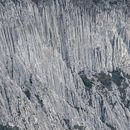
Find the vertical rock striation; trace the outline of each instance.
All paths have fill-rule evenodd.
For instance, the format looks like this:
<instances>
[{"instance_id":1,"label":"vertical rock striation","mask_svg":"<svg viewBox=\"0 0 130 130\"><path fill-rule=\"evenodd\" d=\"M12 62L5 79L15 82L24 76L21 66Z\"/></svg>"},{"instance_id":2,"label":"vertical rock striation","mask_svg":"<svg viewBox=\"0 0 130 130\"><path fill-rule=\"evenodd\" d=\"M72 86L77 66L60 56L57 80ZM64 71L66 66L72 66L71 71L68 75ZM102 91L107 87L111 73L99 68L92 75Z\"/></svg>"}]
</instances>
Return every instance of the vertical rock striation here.
<instances>
[{"instance_id":1,"label":"vertical rock striation","mask_svg":"<svg viewBox=\"0 0 130 130\"><path fill-rule=\"evenodd\" d=\"M130 125L130 58L130 16L129 12L130 4L130 0L57 0L0 0L0 82L0 129L4 128L18 128L21 130L101 130L130 130Z\"/></svg>"}]
</instances>

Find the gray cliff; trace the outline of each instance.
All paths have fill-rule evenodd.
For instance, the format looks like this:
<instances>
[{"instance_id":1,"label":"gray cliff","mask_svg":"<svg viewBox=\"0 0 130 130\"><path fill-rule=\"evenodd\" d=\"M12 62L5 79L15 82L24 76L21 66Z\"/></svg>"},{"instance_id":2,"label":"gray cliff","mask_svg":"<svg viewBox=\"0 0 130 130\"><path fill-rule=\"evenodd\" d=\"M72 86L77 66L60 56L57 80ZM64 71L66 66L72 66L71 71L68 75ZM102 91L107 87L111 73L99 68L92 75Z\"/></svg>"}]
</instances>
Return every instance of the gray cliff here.
<instances>
[{"instance_id":1,"label":"gray cliff","mask_svg":"<svg viewBox=\"0 0 130 130\"><path fill-rule=\"evenodd\" d=\"M130 0L0 0L0 130L82 130L130 130Z\"/></svg>"}]
</instances>

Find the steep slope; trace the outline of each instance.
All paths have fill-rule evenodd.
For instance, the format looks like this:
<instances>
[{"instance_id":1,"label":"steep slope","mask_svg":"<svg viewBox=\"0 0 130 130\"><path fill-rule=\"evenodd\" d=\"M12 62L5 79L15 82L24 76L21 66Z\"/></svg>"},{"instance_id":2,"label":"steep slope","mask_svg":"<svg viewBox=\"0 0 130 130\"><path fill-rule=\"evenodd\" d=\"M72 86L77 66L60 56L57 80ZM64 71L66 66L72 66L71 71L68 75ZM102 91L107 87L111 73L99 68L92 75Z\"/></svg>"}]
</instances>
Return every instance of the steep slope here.
<instances>
[{"instance_id":1,"label":"steep slope","mask_svg":"<svg viewBox=\"0 0 130 130\"><path fill-rule=\"evenodd\" d=\"M0 0L0 84L0 127L8 126L14 128L17 126L20 130L100 130L130 130L130 73L129 69L130 65L130 23L129 12L130 2L123 0L61 0Z\"/></svg>"}]
</instances>

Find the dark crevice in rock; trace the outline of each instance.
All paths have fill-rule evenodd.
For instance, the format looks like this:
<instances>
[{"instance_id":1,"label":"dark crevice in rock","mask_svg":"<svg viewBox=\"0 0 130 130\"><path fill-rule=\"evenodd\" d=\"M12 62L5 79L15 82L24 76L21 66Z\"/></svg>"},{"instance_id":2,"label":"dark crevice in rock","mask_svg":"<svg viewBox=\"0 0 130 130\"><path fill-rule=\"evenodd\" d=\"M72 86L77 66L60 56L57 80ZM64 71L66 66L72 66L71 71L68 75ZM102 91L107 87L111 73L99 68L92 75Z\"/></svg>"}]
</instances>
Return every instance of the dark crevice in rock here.
<instances>
[{"instance_id":1,"label":"dark crevice in rock","mask_svg":"<svg viewBox=\"0 0 130 130\"><path fill-rule=\"evenodd\" d=\"M107 90L112 91L111 82L112 84L111 76L106 74L102 71L102 72L95 76L99 79L97 80L100 81L103 85L103 87L109 89Z\"/></svg>"},{"instance_id":2,"label":"dark crevice in rock","mask_svg":"<svg viewBox=\"0 0 130 130\"><path fill-rule=\"evenodd\" d=\"M10 39L12 44L12 48L14 55L16 52L15 45L14 36L13 38L14 33L13 35L13 30L11 29L9 29Z\"/></svg>"},{"instance_id":3,"label":"dark crevice in rock","mask_svg":"<svg viewBox=\"0 0 130 130\"><path fill-rule=\"evenodd\" d=\"M81 107L77 106L76 100L75 102L76 97L75 93L71 92L70 95L71 93L72 105L68 102L69 105L73 108L75 108L78 112L79 114Z\"/></svg>"},{"instance_id":4,"label":"dark crevice in rock","mask_svg":"<svg viewBox=\"0 0 130 130\"><path fill-rule=\"evenodd\" d=\"M70 92L73 105L75 105L75 97L73 92Z\"/></svg>"},{"instance_id":5,"label":"dark crevice in rock","mask_svg":"<svg viewBox=\"0 0 130 130\"><path fill-rule=\"evenodd\" d=\"M1 0L0 3L4 6L5 6L6 0Z\"/></svg>"},{"instance_id":6,"label":"dark crevice in rock","mask_svg":"<svg viewBox=\"0 0 130 130\"><path fill-rule=\"evenodd\" d=\"M116 70L112 71L112 80L117 86L120 93L120 97L122 102L125 106L127 108L129 108L130 104L130 101L127 99L126 98L127 94L126 96L126 91L129 86L129 85L130 84L126 83L125 78L129 80L130 79L130 75L127 74L120 69L118 67Z\"/></svg>"},{"instance_id":7,"label":"dark crevice in rock","mask_svg":"<svg viewBox=\"0 0 130 130\"><path fill-rule=\"evenodd\" d=\"M96 89L104 95L108 100L109 92L112 91L113 91L112 84L113 83L115 83L116 84L118 89L120 93L121 102L123 103L125 107L129 109L130 107L130 100L128 99L127 98L127 88L129 87L129 83L126 83L129 81L130 77L130 75L128 74L127 74L119 68L117 68L111 72L109 70L107 75L106 73L102 71L99 73L94 74L93 76L98 79L96 80L101 83L101 85L97 85ZM91 89L93 85L94 84L95 84L93 80L88 79L84 71L81 71L78 73L82 80L85 86L85 91L89 94L89 98L90 97L88 101L90 107L91 105L92 107L92 100L91 95L92 97L91 93L92 95ZM117 101L114 102L114 103L111 101L107 100L110 105L112 106L112 111L117 103ZM101 116L101 120L104 121L103 116ZM100 110L105 111L103 108ZM102 106L102 101L100 105ZM128 81L125 80L127 79Z\"/></svg>"},{"instance_id":8,"label":"dark crevice in rock","mask_svg":"<svg viewBox=\"0 0 130 130\"><path fill-rule=\"evenodd\" d=\"M112 6L113 5L117 5L117 1L111 1L108 3Z\"/></svg>"},{"instance_id":9,"label":"dark crevice in rock","mask_svg":"<svg viewBox=\"0 0 130 130\"><path fill-rule=\"evenodd\" d=\"M124 78L123 78L121 74L121 70L117 68L117 69L112 71L112 81L118 86L120 86Z\"/></svg>"},{"instance_id":10,"label":"dark crevice in rock","mask_svg":"<svg viewBox=\"0 0 130 130\"><path fill-rule=\"evenodd\" d=\"M110 75L103 72L100 73L93 76L97 77L98 81L102 83L104 88L106 88L110 91L112 91L112 86L111 85L113 81L116 85L117 85L120 92L123 93L124 93L125 89L129 86L127 85L129 84L125 83L125 78L129 79L130 77L129 75L124 73L121 69L117 68L118 69L111 71L113 72L108 72L112 74L112 76L110 76ZM122 83L122 87L121 85Z\"/></svg>"},{"instance_id":11,"label":"dark crevice in rock","mask_svg":"<svg viewBox=\"0 0 130 130\"><path fill-rule=\"evenodd\" d=\"M110 41L112 46L112 65L114 71L114 57L115 49L114 51L115 45L115 35L114 35L112 40Z\"/></svg>"},{"instance_id":12,"label":"dark crevice in rock","mask_svg":"<svg viewBox=\"0 0 130 130\"><path fill-rule=\"evenodd\" d=\"M107 127L108 127L112 130L117 130L115 127L108 123L106 123Z\"/></svg>"},{"instance_id":13,"label":"dark crevice in rock","mask_svg":"<svg viewBox=\"0 0 130 130\"><path fill-rule=\"evenodd\" d=\"M42 18L42 12L45 5L50 5L50 0L46 1L48 0L32 0L32 2L33 2L37 5L39 13L41 16Z\"/></svg>"},{"instance_id":14,"label":"dark crevice in rock","mask_svg":"<svg viewBox=\"0 0 130 130\"><path fill-rule=\"evenodd\" d=\"M70 120L68 119L63 119L65 123L68 128L68 130L73 130L71 129Z\"/></svg>"},{"instance_id":15,"label":"dark crevice in rock","mask_svg":"<svg viewBox=\"0 0 130 130\"><path fill-rule=\"evenodd\" d=\"M74 128L71 130L85 130L85 127L82 125L74 125Z\"/></svg>"},{"instance_id":16,"label":"dark crevice in rock","mask_svg":"<svg viewBox=\"0 0 130 130\"><path fill-rule=\"evenodd\" d=\"M32 87L33 82L32 75L33 74L30 74L29 81Z\"/></svg>"},{"instance_id":17,"label":"dark crevice in rock","mask_svg":"<svg viewBox=\"0 0 130 130\"><path fill-rule=\"evenodd\" d=\"M11 58L12 67L11 70L11 77L13 80L14 76L14 61L12 56Z\"/></svg>"},{"instance_id":18,"label":"dark crevice in rock","mask_svg":"<svg viewBox=\"0 0 130 130\"><path fill-rule=\"evenodd\" d=\"M92 94L93 93L89 91L89 95L90 97L89 102L89 106L93 107Z\"/></svg>"},{"instance_id":19,"label":"dark crevice in rock","mask_svg":"<svg viewBox=\"0 0 130 130\"><path fill-rule=\"evenodd\" d=\"M31 0L35 3L36 3L37 6L39 2L38 0L37 0Z\"/></svg>"},{"instance_id":20,"label":"dark crevice in rock","mask_svg":"<svg viewBox=\"0 0 130 130\"><path fill-rule=\"evenodd\" d=\"M18 106L17 114L18 112L18 116L21 116L21 112Z\"/></svg>"},{"instance_id":21,"label":"dark crevice in rock","mask_svg":"<svg viewBox=\"0 0 130 130\"><path fill-rule=\"evenodd\" d=\"M16 4L20 1L18 0L11 0L15 3L13 4Z\"/></svg>"},{"instance_id":22,"label":"dark crevice in rock","mask_svg":"<svg viewBox=\"0 0 130 130\"><path fill-rule=\"evenodd\" d=\"M106 119L105 120L105 115L106 109L103 104L103 99L101 99L100 103L101 113L101 117L100 118L103 123L105 123Z\"/></svg>"},{"instance_id":23,"label":"dark crevice in rock","mask_svg":"<svg viewBox=\"0 0 130 130\"><path fill-rule=\"evenodd\" d=\"M128 79L130 79L130 75L122 71L120 72L122 72L124 77Z\"/></svg>"},{"instance_id":24,"label":"dark crevice in rock","mask_svg":"<svg viewBox=\"0 0 130 130\"><path fill-rule=\"evenodd\" d=\"M75 106L74 108L78 111L79 114L80 111L80 107Z\"/></svg>"},{"instance_id":25,"label":"dark crevice in rock","mask_svg":"<svg viewBox=\"0 0 130 130\"><path fill-rule=\"evenodd\" d=\"M28 99L30 100L31 98L31 94L29 90L25 90L24 92Z\"/></svg>"},{"instance_id":26,"label":"dark crevice in rock","mask_svg":"<svg viewBox=\"0 0 130 130\"><path fill-rule=\"evenodd\" d=\"M124 104L120 103L120 104L124 111L126 117L129 122L129 116L127 115L126 108L125 109Z\"/></svg>"},{"instance_id":27,"label":"dark crevice in rock","mask_svg":"<svg viewBox=\"0 0 130 130\"><path fill-rule=\"evenodd\" d=\"M93 3L97 4L103 0L93 0Z\"/></svg>"},{"instance_id":28,"label":"dark crevice in rock","mask_svg":"<svg viewBox=\"0 0 130 130\"><path fill-rule=\"evenodd\" d=\"M125 103L125 107L129 109L130 109L130 100L127 100Z\"/></svg>"},{"instance_id":29,"label":"dark crevice in rock","mask_svg":"<svg viewBox=\"0 0 130 130\"><path fill-rule=\"evenodd\" d=\"M18 4L21 5L19 4L23 2L23 0L11 0L16 6ZM4 7L8 1L9 0L0 0L0 2Z\"/></svg>"},{"instance_id":30,"label":"dark crevice in rock","mask_svg":"<svg viewBox=\"0 0 130 130\"><path fill-rule=\"evenodd\" d=\"M8 105L8 109L11 114L12 114L11 105L10 104L10 100L7 93L6 86L4 86L4 89L6 98Z\"/></svg>"},{"instance_id":31,"label":"dark crevice in rock","mask_svg":"<svg viewBox=\"0 0 130 130\"><path fill-rule=\"evenodd\" d=\"M113 102L115 103L110 102L111 107L112 105L112 111L117 103L117 101Z\"/></svg>"},{"instance_id":32,"label":"dark crevice in rock","mask_svg":"<svg viewBox=\"0 0 130 130\"><path fill-rule=\"evenodd\" d=\"M106 117L107 119L106 114L107 111L105 106L104 108L103 98L101 97L100 105L101 113L101 117L100 118L103 123L107 125L107 127L108 127L112 130L116 130L116 127L115 127L110 124L106 122ZM115 104L114 103L114 105L115 105Z\"/></svg>"},{"instance_id":33,"label":"dark crevice in rock","mask_svg":"<svg viewBox=\"0 0 130 130\"><path fill-rule=\"evenodd\" d=\"M66 29L65 26L63 13L62 15L62 12L57 20L58 20L58 26L59 24L58 30L61 35L65 37L60 37L60 42L62 43L60 48L60 52L62 56L63 61L64 61L69 69L71 66L70 64L69 53L68 49L67 44L68 41L66 41L67 37ZM62 11L62 9L63 5L59 0L60 7L61 13Z\"/></svg>"},{"instance_id":34,"label":"dark crevice in rock","mask_svg":"<svg viewBox=\"0 0 130 130\"><path fill-rule=\"evenodd\" d=\"M74 5L75 6L80 7L84 7L84 9L86 4L86 7L91 6L92 6L92 0L71 0L71 1Z\"/></svg>"},{"instance_id":35,"label":"dark crevice in rock","mask_svg":"<svg viewBox=\"0 0 130 130\"><path fill-rule=\"evenodd\" d=\"M21 130L17 127L11 127L7 125L5 127L4 125L0 125L0 130Z\"/></svg>"},{"instance_id":36,"label":"dark crevice in rock","mask_svg":"<svg viewBox=\"0 0 130 130\"><path fill-rule=\"evenodd\" d=\"M120 92L120 96L122 100L122 102L125 102L126 96L126 88L129 86L125 83L123 83L122 86L118 86L118 88Z\"/></svg>"},{"instance_id":37,"label":"dark crevice in rock","mask_svg":"<svg viewBox=\"0 0 130 130\"><path fill-rule=\"evenodd\" d=\"M89 80L85 74L79 73L79 75L81 78L85 86L85 90L88 91L92 88L93 83L90 79Z\"/></svg>"},{"instance_id":38,"label":"dark crevice in rock","mask_svg":"<svg viewBox=\"0 0 130 130\"><path fill-rule=\"evenodd\" d=\"M35 4L39 6L39 5L43 4L41 5L50 5L52 1L53 0L32 0Z\"/></svg>"},{"instance_id":39,"label":"dark crevice in rock","mask_svg":"<svg viewBox=\"0 0 130 130\"><path fill-rule=\"evenodd\" d=\"M38 101L38 102L42 108L44 106L43 101L44 100L40 99L39 95L35 95Z\"/></svg>"}]
</instances>

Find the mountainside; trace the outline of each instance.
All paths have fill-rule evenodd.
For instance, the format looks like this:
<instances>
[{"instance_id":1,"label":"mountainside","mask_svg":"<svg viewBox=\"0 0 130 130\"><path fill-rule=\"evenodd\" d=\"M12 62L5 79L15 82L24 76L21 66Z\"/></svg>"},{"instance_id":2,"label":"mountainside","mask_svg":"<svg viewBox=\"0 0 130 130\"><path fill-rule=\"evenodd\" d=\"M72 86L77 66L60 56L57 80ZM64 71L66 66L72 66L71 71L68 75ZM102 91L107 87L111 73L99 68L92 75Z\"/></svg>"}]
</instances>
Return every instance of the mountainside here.
<instances>
[{"instance_id":1,"label":"mountainside","mask_svg":"<svg viewBox=\"0 0 130 130\"><path fill-rule=\"evenodd\" d=\"M0 0L0 130L130 130L130 0Z\"/></svg>"}]
</instances>

